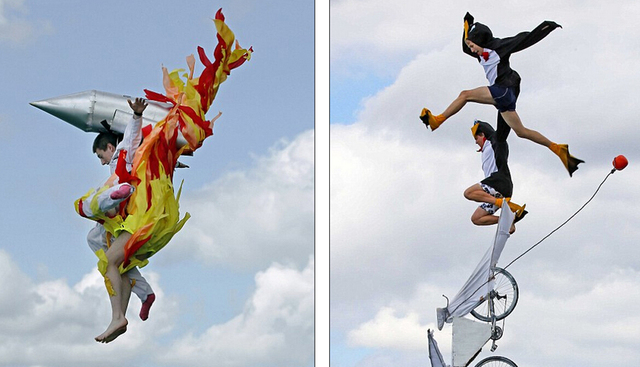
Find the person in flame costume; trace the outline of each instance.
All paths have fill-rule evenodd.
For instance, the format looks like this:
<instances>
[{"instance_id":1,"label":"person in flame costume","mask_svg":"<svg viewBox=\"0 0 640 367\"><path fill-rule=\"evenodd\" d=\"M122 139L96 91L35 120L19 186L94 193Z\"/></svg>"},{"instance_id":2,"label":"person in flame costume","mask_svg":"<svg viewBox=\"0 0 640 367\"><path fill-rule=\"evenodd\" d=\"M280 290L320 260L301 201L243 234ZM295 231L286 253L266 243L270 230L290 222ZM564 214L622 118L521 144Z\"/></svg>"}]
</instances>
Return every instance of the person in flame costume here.
<instances>
[{"instance_id":1,"label":"person in flame costume","mask_svg":"<svg viewBox=\"0 0 640 367\"><path fill-rule=\"evenodd\" d=\"M188 74L181 68L170 73L163 67L163 83L165 95L145 89L146 99L174 105L165 118L157 123L145 136L142 143L135 153L131 172L127 171L125 163L126 152L121 152L119 163L114 175L119 183L129 183L134 189L129 198L121 203L117 214L94 211L91 219L99 221L114 238L107 251L98 251L98 268L104 277L112 311L111 321L104 332L94 339L107 344L128 330L125 312L130 292L128 281L123 281L122 275L134 267L143 267L148 263L148 259L164 247L183 226L189 217L188 212L180 219L179 202L181 186L174 195L173 174L180 155L193 152L201 146L206 138L212 135L214 119L208 121L205 117L218 91L220 84L226 80L231 71L250 59L253 50L241 48L228 26L220 8L213 19L216 27L218 43L213 53L213 62L208 58L203 48L198 46L198 57L204 68L199 77L194 78L195 56L187 56ZM176 144L179 133L189 143L181 147ZM76 202L76 211L79 202L96 193L92 190ZM108 190L108 184L99 190Z\"/></svg>"}]
</instances>

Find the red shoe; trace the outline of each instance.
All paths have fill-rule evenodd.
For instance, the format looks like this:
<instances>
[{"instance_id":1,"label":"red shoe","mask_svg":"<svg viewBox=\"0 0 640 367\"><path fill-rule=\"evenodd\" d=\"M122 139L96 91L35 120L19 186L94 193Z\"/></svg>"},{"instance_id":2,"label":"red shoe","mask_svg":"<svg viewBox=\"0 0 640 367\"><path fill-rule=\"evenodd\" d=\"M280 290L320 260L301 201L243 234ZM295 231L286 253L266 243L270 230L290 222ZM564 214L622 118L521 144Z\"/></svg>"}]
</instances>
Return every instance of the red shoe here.
<instances>
[{"instance_id":1,"label":"red shoe","mask_svg":"<svg viewBox=\"0 0 640 367\"><path fill-rule=\"evenodd\" d=\"M145 301L142 305L139 315L139 316L143 321L147 320L149 315L149 311L152 305L155 300L155 293L154 295L153 293L148 295L146 300Z\"/></svg>"}]
</instances>

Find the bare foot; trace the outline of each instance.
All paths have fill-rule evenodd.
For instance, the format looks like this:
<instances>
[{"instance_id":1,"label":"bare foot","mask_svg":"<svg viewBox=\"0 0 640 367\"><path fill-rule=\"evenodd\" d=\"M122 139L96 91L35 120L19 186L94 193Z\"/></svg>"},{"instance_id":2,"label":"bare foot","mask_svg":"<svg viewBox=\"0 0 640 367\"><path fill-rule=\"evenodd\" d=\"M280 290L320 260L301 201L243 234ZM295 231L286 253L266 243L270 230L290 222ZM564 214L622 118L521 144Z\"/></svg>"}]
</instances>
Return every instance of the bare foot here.
<instances>
[{"instance_id":1,"label":"bare foot","mask_svg":"<svg viewBox=\"0 0 640 367\"><path fill-rule=\"evenodd\" d=\"M513 234L516 230L516 228L514 224L512 224L509 231L509 234Z\"/></svg>"},{"instance_id":2,"label":"bare foot","mask_svg":"<svg viewBox=\"0 0 640 367\"><path fill-rule=\"evenodd\" d=\"M104 333L94 338L97 342L108 343L114 340L119 336L127 331L127 327L128 321L124 317L120 319L111 320L112 321Z\"/></svg>"}]
</instances>

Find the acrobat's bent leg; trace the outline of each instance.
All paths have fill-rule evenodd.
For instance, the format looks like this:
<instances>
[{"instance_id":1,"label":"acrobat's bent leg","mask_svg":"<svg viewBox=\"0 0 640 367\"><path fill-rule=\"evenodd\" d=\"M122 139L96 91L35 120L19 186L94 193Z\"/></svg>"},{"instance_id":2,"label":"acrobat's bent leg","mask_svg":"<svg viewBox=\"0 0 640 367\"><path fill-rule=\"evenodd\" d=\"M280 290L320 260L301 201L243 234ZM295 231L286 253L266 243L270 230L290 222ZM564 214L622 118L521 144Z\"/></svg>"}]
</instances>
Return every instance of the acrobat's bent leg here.
<instances>
[{"instance_id":1,"label":"acrobat's bent leg","mask_svg":"<svg viewBox=\"0 0 640 367\"><path fill-rule=\"evenodd\" d=\"M483 203L490 204L498 208L502 207L503 200L507 200L508 205L513 212L516 213L516 217L520 219L528 213L525 211L526 204L521 206L515 203L510 201L510 198L504 198L492 188L484 186L493 193L490 193L486 191L481 184L474 184L465 190L464 195L468 200Z\"/></svg>"},{"instance_id":2,"label":"acrobat's bent leg","mask_svg":"<svg viewBox=\"0 0 640 367\"><path fill-rule=\"evenodd\" d=\"M499 223L499 217L491 214L487 211L482 208L483 207L478 207L472 215L471 220L474 224L479 226L492 225ZM510 234L514 233L516 229L515 225L515 221L511 225L509 232Z\"/></svg>"},{"instance_id":3,"label":"acrobat's bent leg","mask_svg":"<svg viewBox=\"0 0 640 367\"><path fill-rule=\"evenodd\" d=\"M108 212L110 210L115 209L119 206L121 202L127 199L134 191L134 187L127 183L123 183L121 184L117 184L110 188L99 194L97 199L98 201L100 211L104 213Z\"/></svg>"},{"instance_id":4,"label":"acrobat's bent leg","mask_svg":"<svg viewBox=\"0 0 640 367\"><path fill-rule=\"evenodd\" d=\"M132 290L140 300L141 302L145 301L148 295L154 293L152 288L144 277L143 277L138 268L133 268L125 274L133 281Z\"/></svg>"},{"instance_id":5,"label":"acrobat's bent leg","mask_svg":"<svg viewBox=\"0 0 640 367\"><path fill-rule=\"evenodd\" d=\"M468 188L464 192L464 197L469 200L482 203L495 204L496 202L496 197L488 193L484 190L480 184L476 183Z\"/></svg>"},{"instance_id":6,"label":"acrobat's bent leg","mask_svg":"<svg viewBox=\"0 0 640 367\"><path fill-rule=\"evenodd\" d=\"M97 223L89 232L87 236L87 242L90 248L94 253L101 249L106 252L107 248L106 243L106 231L102 224Z\"/></svg>"},{"instance_id":7,"label":"acrobat's bent leg","mask_svg":"<svg viewBox=\"0 0 640 367\"><path fill-rule=\"evenodd\" d=\"M478 206L472 215L471 220L473 224L480 226L493 225L498 223L499 217L490 213L484 209Z\"/></svg>"},{"instance_id":8,"label":"acrobat's bent leg","mask_svg":"<svg viewBox=\"0 0 640 367\"><path fill-rule=\"evenodd\" d=\"M142 304L139 316L143 321L147 320L149 315L150 308L155 300L155 296L154 292L151 287L147 281L141 274L138 268L133 268L126 273L128 277L132 279L133 286L132 290L138 297L141 300Z\"/></svg>"},{"instance_id":9,"label":"acrobat's bent leg","mask_svg":"<svg viewBox=\"0 0 640 367\"><path fill-rule=\"evenodd\" d=\"M99 218L102 214L106 214L116 209L122 201L126 200L134 191L134 187L127 183L121 183L108 188L102 187L90 193L76 201L76 209L81 216L92 219Z\"/></svg>"}]
</instances>

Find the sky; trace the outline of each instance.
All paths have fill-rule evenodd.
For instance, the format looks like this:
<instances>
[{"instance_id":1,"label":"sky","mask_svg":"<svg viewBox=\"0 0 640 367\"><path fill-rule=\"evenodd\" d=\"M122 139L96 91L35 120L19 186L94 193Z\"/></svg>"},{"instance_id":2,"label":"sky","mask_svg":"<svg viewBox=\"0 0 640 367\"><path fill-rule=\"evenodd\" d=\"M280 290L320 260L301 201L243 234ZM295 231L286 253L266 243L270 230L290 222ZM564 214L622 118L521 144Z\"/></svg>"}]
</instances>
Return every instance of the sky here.
<instances>
[{"instance_id":1,"label":"sky","mask_svg":"<svg viewBox=\"0 0 640 367\"><path fill-rule=\"evenodd\" d=\"M478 204L465 200L462 191L483 178L479 155L469 130L476 118L495 124L497 111L491 106L470 104L434 132L425 129L418 117L424 106L440 114L462 90L488 85L481 67L461 50L463 16L469 11L477 21L488 25L496 37L507 37L533 28L546 19L563 25L539 43L511 56L511 65L523 77L517 110L524 124L559 143L568 143L571 153L587 162L570 178L558 158L547 149L510 134L510 166L514 182L513 202L526 203L529 213L508 241L498 265L504 266L567 220L591 197L612 168L613 157L624 154L630 166L609 176L593 200L573 219L508 268L521 289L518 305L505 321L504 334L493 354L486 346L475 362L490 355L504 355L523 367L635 365L640 358L640 319L634 307L640 301L639 198L637 103L640 98L639 35L630 19L640 17L640 4L634 1L595 2L509 1L330 0L330 359L332 367L429 366L426 331L431 328L447 363L451 363L451 324L436 330L436 309L456 294L492 242L496 228L474 226L469 219Z\"/></svg>"},{"instance_id":2,"label":"sky","mask_svg":"<svg viewBox=\"0 0 640 367\"><path fill-rule=\"evenodd\" d=\"M109 366L113 365L160 366L228 366L311 366L314 362L314 92L314 1L196 0L187 2L163 1L66 1L0 0L0 76L5 86L0 107L0 134L3 205L0 227L0 366ZM183 230L141 270L158 295L147 321L138 320L140 301L132 296L128 313L129 331L107 346L92 340L106 328L110 318L108 299L94 256L85 242L93 223L75 214L73 201L106 179L109 172L90 151L94 136L31 106L31 102L92 89L141 97L145 88L163 93L161 67L171 70L186 67L185 59L201 45L210 56L216 44L213 16L220 7L242 47L254 47L252 59L234 71L220 89L209 113L223 112L212 135L194 156L180 159L192 168L176 171L175 182L184 181L179 209L192 215ZM197 62L196 74L203 69Z\"/></svg>"}]
</instances>

